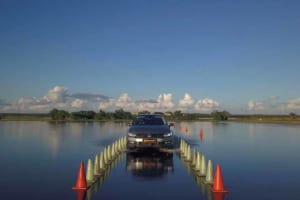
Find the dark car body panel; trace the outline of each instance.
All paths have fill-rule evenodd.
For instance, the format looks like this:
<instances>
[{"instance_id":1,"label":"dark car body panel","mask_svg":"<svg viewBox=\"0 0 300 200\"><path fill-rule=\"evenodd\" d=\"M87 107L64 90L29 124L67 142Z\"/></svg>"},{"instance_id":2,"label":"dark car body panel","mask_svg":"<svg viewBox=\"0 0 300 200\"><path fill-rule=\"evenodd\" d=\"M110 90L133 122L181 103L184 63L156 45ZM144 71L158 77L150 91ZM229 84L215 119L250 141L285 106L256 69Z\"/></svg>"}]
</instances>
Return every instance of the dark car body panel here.
<instances>
[{"instance_id":1,"label":"dark car body panel","mask_svg":"<svg viewBox=\"0 0 300 200\"><path fill-rule=\"evenodd\" d=\"M129 128L129 132L131 133L138 134L161 134L170 132L170 127L167 125L145 125L141 126L133 126Z\"/></svg>"}]
</instances>

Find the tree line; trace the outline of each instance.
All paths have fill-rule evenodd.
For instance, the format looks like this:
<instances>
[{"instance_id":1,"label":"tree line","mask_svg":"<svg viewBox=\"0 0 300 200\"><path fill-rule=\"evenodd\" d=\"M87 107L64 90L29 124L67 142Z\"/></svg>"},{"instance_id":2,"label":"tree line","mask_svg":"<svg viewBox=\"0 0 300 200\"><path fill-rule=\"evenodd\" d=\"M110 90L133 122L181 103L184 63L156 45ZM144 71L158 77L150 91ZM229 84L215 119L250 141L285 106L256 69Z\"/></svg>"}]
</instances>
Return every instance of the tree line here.
<instances>
[{"instance_id":1,"label":"tree line","mask_svg":"<svg viewBox=\"0 0 300 200\"><path fill-rule=\"evenodd\" d=\"M106 112L100 109L97 113L94 111L88 111L68 112L64 110L53 109L48 113L52 120L131 120L138 114L149 114L152 112L145 110L134 114L130 112L126 111L122 109L118 109L113 112ZM175 112L168 111L164 113L160 112L155 112L155 114L163 114L168 121L174 121L187 120L187 121L203 119L211 119L219 121L220 120L228 120L230 113L226 111L222 111L214 110L211 114L189 113L184 113L180 110L173 111Z\"/></svg>"},{"instance_id":2,"label":"tree line","mask_svg":"<svg viewBox=\"0 0 300 200\"><path fill-rule=\"evenodd\" d=\"M133 115L129 112L125 111L122 109L115 110L114 112L106 112L102 110L99 110L99 112L91 111L86 111L70 112L70 113L64 110L53 109L49 112L49 116L50 116L52 120L129 120L133 119Z\"/></svg>"}]
</instances>

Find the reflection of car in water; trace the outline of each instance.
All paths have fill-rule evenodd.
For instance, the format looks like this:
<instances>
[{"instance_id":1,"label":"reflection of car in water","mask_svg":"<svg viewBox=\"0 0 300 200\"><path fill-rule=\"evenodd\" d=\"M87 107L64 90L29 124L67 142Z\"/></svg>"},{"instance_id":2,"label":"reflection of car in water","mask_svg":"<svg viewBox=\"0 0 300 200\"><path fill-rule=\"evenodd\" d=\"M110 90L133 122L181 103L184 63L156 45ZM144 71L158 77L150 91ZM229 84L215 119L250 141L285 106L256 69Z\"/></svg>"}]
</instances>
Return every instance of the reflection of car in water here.
<instances>
[{"instance_id":1,"label":"reflection of car in water","mask_svg":"<svg viewBox=\"0 0 300 200\"><path fill-rule=\"evenodd\" d=\"M144 151L142 152L135 152L127 153L126 158L126 171L132 174L133 176L143 178L161 178L165 175L168 174L173 173L174 169L173 164L173 153L168 153L156 151Z\"/></svg>"}]
</instances>

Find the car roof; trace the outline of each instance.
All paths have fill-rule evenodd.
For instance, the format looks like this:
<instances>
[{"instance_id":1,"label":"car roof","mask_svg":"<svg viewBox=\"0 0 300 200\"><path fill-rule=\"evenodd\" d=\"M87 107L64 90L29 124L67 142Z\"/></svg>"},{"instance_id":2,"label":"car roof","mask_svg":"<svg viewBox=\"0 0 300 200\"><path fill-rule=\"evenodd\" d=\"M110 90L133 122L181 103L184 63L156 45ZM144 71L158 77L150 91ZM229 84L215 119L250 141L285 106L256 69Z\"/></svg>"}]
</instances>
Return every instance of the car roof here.
<instances>
[{"instance_id":1,"label":"car roof","mask_svg":"<svg viewBox=\"0 0 300 200\"><path fill-rule=\"evenodd\" d=\"M137 115L137 117L163 117L163 115L159 114L141 114Z\"/></svg>"}]
</instances>

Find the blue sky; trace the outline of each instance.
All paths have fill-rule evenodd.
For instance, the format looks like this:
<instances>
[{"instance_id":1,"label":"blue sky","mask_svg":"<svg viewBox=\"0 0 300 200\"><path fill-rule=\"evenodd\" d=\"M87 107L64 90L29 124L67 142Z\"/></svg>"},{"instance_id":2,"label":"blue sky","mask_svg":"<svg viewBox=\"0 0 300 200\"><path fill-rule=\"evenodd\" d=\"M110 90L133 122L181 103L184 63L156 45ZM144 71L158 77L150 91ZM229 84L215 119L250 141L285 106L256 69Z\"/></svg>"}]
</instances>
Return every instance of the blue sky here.
<instances>
[{"instance_id":1,"label":"blue sky","mask_svg":"<svg viewBox=\"0 0 300 200\"><path fill-rule=\"evenodd\" d=\"M291 111L300 113L300 88L298 78L300 74L300 1L185 1L175 0L81 1L37 0L33 1L11 0L0 1L0 112L45 112L54 107L70 110L89 109L96 110L100 109L111 110L121 107L133 111L144 109L155 110L174 110L179 109L189 112L210 112L215 109L225 109L233 113L287 113Z\"/></svg>"}]
</instances>

